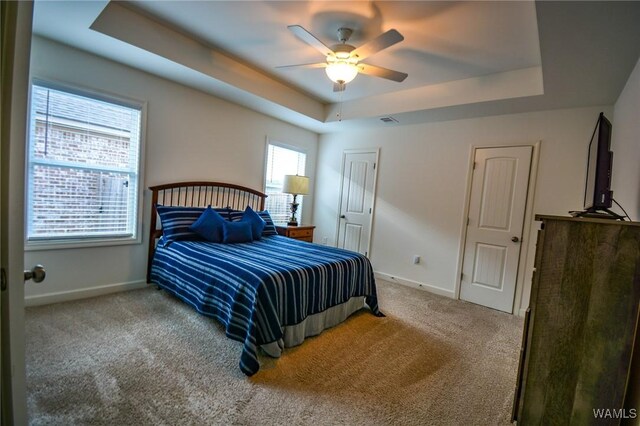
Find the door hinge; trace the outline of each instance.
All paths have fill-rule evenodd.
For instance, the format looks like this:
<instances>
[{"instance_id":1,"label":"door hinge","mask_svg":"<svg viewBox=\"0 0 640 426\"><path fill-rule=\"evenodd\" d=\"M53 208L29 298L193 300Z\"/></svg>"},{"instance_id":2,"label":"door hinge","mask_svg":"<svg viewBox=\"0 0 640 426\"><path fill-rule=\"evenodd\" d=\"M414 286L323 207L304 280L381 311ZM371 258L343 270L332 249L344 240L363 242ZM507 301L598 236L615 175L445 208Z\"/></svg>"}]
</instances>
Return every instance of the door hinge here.
<instances>
[{"instance_id":1,"label":"door hinge","mask_svg":"<svg viewBox=\"0 0 640 426\"><path fill-rule=\"evenodd\" d=\"M460 275L460 279L463 280L464 278L464 273L461 273Z\"/></svg>"},{"instance_id":2,"label":"door hinge","mask_svg":"<svg viewBox=\"0 0 640 426\"><path fill-rule=\"evenodd\" d=\"M7 285L6 272L4 268L1 268L0 275L0 287L1 291L5 291L7 287Z\"/></svg>"},{"instance_id":3,"label":"door hinge","mask_svg":"<svg viewBox=\"0 0 640 426\"><path fill-rule=\"evenodd\" d=\"M368 256L368 252L366 250L365 252L365 256L367 257Z\"/></svg>"},{"instance_id":4,"label":"door hinge","mask_svg":"<svg viewBox=\"0 0 640 426\"><path fill-rule=\"evenodd\" d=\"M373 166L374 171L376 168L376 164L374 161Z\"/></svg>"},{"instance_id":5,"label":"door hinge","mask_svg":"<svg viewBox=\"0 0 640 426\"><path fill-rule=\"evenodd\" d=\"M473 170L475 170L477 165L477 162L474 161L473 166Z\"/></svg>"},{"instance_id":6,"label":"door hinge","mask_svg":"<svg viewBox=\"0 0 640 426\"><path fill-rule=\"evenodd\" d=\"M369 208L369 212L371 215L372 211L372 208Z\"/></svg>"},{"instance_id":7,"label":"door hinge","mask_svg":"<svg viewBox=\"0 0 640 426\"><path fill-rule=\"evenodd\" d=\"M468 226L470 222L470 218L468 216L467 221L467 226Z\"/></svg>"}]
</instances>

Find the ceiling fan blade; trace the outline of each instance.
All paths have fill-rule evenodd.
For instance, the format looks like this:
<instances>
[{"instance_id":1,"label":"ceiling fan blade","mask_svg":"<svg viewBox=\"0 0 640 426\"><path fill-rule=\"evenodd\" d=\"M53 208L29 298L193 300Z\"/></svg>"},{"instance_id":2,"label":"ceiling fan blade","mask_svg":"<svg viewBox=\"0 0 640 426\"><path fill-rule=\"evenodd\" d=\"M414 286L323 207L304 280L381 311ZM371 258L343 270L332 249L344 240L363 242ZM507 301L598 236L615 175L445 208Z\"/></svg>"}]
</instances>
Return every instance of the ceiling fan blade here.
<instances>
[{"instance_id":1,"label":"ceiling fan blade","mask_svg":"<svg viewBox=\"0 0 640 426\"><path fill-rule=\"evenodd\" d=\"M359 63L358 66L360 73L374 76L379 77L398 82L402 82L407 78L408 74L401 72L367 64Z\"/></svg>"},{"instance_id":2,"label":"ceiling fan blade","mask_svg":"<svg viewBox=\"0 0 640 426\"><path fill-rule=\"evenodd\" d=\"M333 51L313 35L301 26L299 25L289 25L287 28L303 41L313 47L320 52L324 56L332 55L335 53Z\"/></svg>"},{"instance_id":3,"label":"ceiling fan blade","mask_svg":"<svg viewBox=\"0 0 640 426\"><path fill-rule=\"evenodd\" d=\"M333 87L333 91L336 92L341 92L345 90L346 88L346 83L334 83Z\"/></svg>"},{"instance_id":4,"label":"ceiling fan blade","mask_svg":"<svg viewBox=\"0 0 640 426\"><path fill-rule=\"evenodd\" d=\"M352 56L357 55L359 60L362 60L378 52L404 40L404 38L396 29L391 29L372 40L357 48L351 52Z\"/></svg>"},{"instance_id":5,"label":"ceiling fan blade","mask_svg":"<svg viewBox=\"0 0 640 426\"><path fill-rule=\"evenodd\" d=\"M321 62L323 63L316 63L300 64L277 66L274 68L297 68L295 67L302 68L326 68L327 64L326 62Z\"/></svg>"}]
</instances>

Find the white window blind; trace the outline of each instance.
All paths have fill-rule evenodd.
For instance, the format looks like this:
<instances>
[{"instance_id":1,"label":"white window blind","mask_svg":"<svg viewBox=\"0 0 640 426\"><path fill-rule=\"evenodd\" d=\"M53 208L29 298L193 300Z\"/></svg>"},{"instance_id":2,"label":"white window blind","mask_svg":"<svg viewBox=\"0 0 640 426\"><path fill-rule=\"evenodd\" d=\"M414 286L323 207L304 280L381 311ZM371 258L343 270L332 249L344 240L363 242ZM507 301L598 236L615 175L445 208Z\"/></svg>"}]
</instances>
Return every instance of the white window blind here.
<instances>
[{"instance_id":1,"label":"white window blind","mask_svg":"<svg viewBox=\"0 0 640 426\"><path fill-rule=\"evenodd\" d=\"M305 175L306 153L274 144L268 144L266 175L265 181L266 183L265 193L269 196L266 200L266 207L275 223L286 223L290 216L290 205L293 199L293 195L283 193L282 191L285 175ZM302 202L304 197L298 196L296 201L300 204L296 216L299 223L302 223Z\"/></svg>"},{"instance_id":2,"label":"white window blind","mask_svg":"<svg viewBox=\"0 0 640 426\"><path fill-rule=\"evenodd\" d=\"M32 85L32 92L27 174L28 179L27 237L28 241L97 238L135 238L137 234L140 141L141 135L141 107L107 101L96 96L75 91L69 92L38 83Z\"/></svg>"}]
</instances>

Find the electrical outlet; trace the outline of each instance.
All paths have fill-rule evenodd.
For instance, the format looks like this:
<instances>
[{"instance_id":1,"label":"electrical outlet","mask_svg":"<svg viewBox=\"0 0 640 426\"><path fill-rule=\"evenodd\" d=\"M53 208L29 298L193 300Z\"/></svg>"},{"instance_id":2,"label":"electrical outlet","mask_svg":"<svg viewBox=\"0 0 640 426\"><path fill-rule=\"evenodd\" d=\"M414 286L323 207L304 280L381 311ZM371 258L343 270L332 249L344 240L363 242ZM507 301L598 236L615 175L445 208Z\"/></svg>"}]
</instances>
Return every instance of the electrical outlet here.
<instances>
[{"instance_id":1,"label":"electrical outlet","mask_svg":"<svg viewBox=\"0 0 640 426\"><path fill-rule=\"evenodd\" d=\"M413 264L419 264L421 260L421 257L418 255L414 255L413 258Z\"/></svg>"},{"instance_id":2,"label":"electrical outlet","mask_svg":"<svg viewBox=\"0 0 640 426\"><path fill-rule=\"evenodd\" d=\"M329 237L325 236L322 239L322 243L323 245L327 245L328 243L328 238Z\"/></svg>"}]
</instances>

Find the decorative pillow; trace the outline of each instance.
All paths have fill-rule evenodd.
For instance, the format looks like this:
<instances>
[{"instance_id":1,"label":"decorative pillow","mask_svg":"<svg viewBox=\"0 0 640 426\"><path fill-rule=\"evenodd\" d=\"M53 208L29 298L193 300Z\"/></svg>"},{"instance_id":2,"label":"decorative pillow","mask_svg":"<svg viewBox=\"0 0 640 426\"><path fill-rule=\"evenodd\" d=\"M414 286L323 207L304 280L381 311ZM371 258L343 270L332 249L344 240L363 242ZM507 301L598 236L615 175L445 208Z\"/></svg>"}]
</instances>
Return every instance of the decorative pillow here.
<instances>
[{"instance_id":1,"label":"decorative pillow","mask_svg":"<svg viewBox=\"0 0 640 426\"><path fill-rule=\"evenodd\" d=\"M249 206L247 206L244 212L240 221L250 223L252 231L252 235L254 240L258 240L261 238L266 222Z\"/></svg>"},{"instance_id":2,"label":"decorative pillow","mask_svg":"<svg viewBox=\"0 0 640 426\"><path fill-rule=\"evenodd\" d=\"M265 226L262 233L262 236L265 236L278 235L275 224L274 223L268 211L264 210L265 211L260 211L256 213L265 221Z\"/></svg>"},{"instance_id":3,"label":"decorative pillow","mask_svg":"<svg viewBox=\"0 0 640 426\"><path fill-rule=\"evenodd\" d=\"M224 220L228 220L231 209L230 207L218 208L220 207L211 208L214 210L214 211L221 215ZM210 207L211 207L211 205L207 206Z\"/></svg>"},{"instance_id":4,"label":"decorative pillow","mask_svg":"<svg viewBox=\"0 0 640 426\"><path fill-rule=\"evenodd\" d=\"M182 240L197 240L201 237L189 228L201 216L205 209L204 207L165 206L161 205L156 205L157 211L162 227L164 245L168 244L173 241ZM223 215L228 217L229 208L216 208L215 210Z\"/></svg>"},{"instance_id":5,"label":"decorative pillow","mask_svg":"<svg viewBox=\"0 0 640 426\"><path fill-rule=\"evenodd\" d=\"M253 241L251 225L250 223L241 221L237 222L230 222L226 221L223 225L223 243L227 244L232 243L242 243L249 242Z\"/></svg>"},{"instance_id":6,"label":"decorative pillow","mask_svg":"<svg viewBox=\"0 0 640 426\"><path fill-rule=\"evenodd\" d=\"M244 211L238 210L230 210L227 220L233 222L237 222L241 220L244 213Z\"/></svg>"},{"instance_id":7,"label":"decorative pillow","mask_svg":"<svg viewBox=\"0 0 640 426\"><path fill-rule=\"evenodd\" d=\"M190 227L189 229L208 241L219 243L223 241L223 227L226 221L219 213L210 207L208 207Z\"/></svg>"},{"instance_id":8,"label":"decorative pillow","mask_svg":"<svg viewBox=\"0 0 640 426\"><path fill-rule=\"evenodd\" d=\"M198 235L189 228L202 214L206 208L200 207L182 207L157 205L157 210L163 230L163 238L165 245L173 241L182 240L194 240L199 239Z\"/></svg>"},{"instance_id":9,"label":"decorative pillow","mask_svg":"<svg viewBox=\"0 0 640 426\"><path fill-rule=\"evenodd\" d=\"M262 232L262 236L278 235L275 225L268 211L266 210L256 212L259 217L265 222L265 226ZM241 221L245 212L237 210L230 210L229 215L229 220L233 222Z\"/></svg>"}]
</instances>

